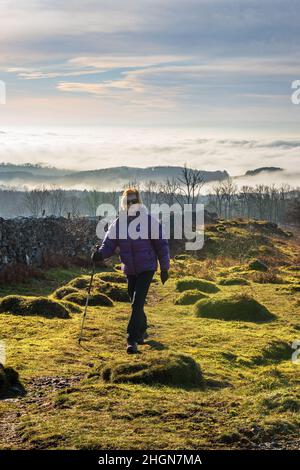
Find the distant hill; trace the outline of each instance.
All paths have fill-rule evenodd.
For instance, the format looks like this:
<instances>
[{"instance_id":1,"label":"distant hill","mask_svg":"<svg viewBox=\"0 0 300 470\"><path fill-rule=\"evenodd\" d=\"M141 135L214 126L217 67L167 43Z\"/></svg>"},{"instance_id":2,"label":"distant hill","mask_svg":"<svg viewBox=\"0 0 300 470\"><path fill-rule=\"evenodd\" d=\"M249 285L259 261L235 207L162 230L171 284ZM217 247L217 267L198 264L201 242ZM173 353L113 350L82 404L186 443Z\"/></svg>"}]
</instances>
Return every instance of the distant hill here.
<instances>
[{"instance_id":1,"label":"distant hill","mask_svg":"<svg viewBox=\"0 0 300 470\"><path fill-rule=\"evenodd\" d=\"M179 166L160 166L144 168L125 166L75 172L71 170L63 170L35 165L26 164L22 165L0 164L0 182L9 183L13 185L41 185L54 184L68 188L84 185L101 189L119 189L126 183L131 182L144 183L148 181L154 181L158 183L165 181L167 178L172 179L180 176L183 168ZM204 178L207 182L224 180L230 176L226 171L203 171Z\"/></svg>"},{"instance_id":2,"label":"distant hill","mask_svg":"<svg viewBox=\"0 0 300 470\"><path fill-rule=\"evenodd\" d=\"M245 176L255 176L261 173L266 172L275 172L284 171L282 168L278 167L262 167L252 170L248 170L245 174Z\"/></svg>"}]
</instances>

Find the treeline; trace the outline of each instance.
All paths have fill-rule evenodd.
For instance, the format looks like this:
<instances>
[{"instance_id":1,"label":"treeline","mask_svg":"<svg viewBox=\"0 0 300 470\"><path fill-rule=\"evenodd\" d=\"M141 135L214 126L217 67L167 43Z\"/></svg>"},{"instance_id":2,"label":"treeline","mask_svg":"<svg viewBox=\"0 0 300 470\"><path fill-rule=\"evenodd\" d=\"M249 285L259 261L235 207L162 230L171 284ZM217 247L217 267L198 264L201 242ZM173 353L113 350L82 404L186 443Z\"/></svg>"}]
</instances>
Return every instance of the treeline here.
<instances>
[{"instance_id":1,"label":"treeline","mask_svg":"<svg viewBox=\"0 0 300 470\"><path fill-rule=\"evenodd\" d=\"M208 211L214 213L220 218L229 219L240 217L271 221L277 223L288 223L300 225L300 189L284 185L278 187L274 185L262 185L238 187L230 177L212 187L204 193L205 180L201 171L190 170L185 166L180 177L160 183L150 181L146 184L140 185L133 181L128 183L125 187L137 187L141 191L144 204L149 207L151 203L171 205L175 203L182 205L186 203L192 204L203 203ZM31 190L23 191L11 189L0 190L0 216L6 218L21 216L41 217L46 216L61 216L66 217L95 216L99 204L109 203L118 208L119 198L124 190L106 192L97 190L66 190L54 187L50 188L41 187Z\"/></svg>"},{"instance_id":2,"label":"treeline","mask_svg":"<svg viewBox=\"0 0 300 470\"><path fill-rule=\"evenodd\" d=\"M240 189L230 178L213 187L212 191L208 194L207 209L215 211L220 218L229 219L238 217L245 218L250 218L262 220L266 220L277 223L288 223L300 225L300 188L292 188L288 185L282 185L278 187L274 185L269 186L260 184L255 186L242 186Z\"/></svg>"}]
</instances>

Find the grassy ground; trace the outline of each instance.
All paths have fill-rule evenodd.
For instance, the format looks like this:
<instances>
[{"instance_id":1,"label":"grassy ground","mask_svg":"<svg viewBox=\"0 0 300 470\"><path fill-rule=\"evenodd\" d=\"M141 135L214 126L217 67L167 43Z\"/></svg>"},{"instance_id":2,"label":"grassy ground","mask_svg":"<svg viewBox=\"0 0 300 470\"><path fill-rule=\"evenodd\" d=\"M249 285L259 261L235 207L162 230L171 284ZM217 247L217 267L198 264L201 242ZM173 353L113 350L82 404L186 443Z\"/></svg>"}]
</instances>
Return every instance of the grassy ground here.
<instances>
[{"instance_id":1,"label":"grassy ground","mask_svg":"<svg viewBox=\"0 0 300 470\"><path fill-rule=\"evenodd\" d=\"M148 315L150 336L146 345L140 347L141 354L133 358L125 354L126 339L125 334L130 307L128 303L115 302L113 307L89 307L84 340L80 348L77 341L81 315L73 313L69 319L53 319L5 314L0 315L0 340L5 341L7 349L7 364L17 370L28 393L24 398L12 398L0 401L0 448L28 449L33 448L66 449L136 449L299 448L300 410L300 366L294 363L279 350L272 354L266 354L278 341L287 345L300 338L299 305L299 293L292 293L291 287L299 284L299 275L294 267L280 266L281 283L262 283L252 281L253 274L244 263L239 265L217 263L209 268L202 262L191 259L173 262L172 276L165 286L158 283L151 286L146 309ZM196 317L193 305L174 305L179 292L175 289L176 279L187 274L207 278L217 283L220 291L207 296L247 293L266 307L276 318L264 323L222 320ZM200 365L206 385L198 388L164 386L159 384L107 383L94 372L97 367L119 361L139 364L146 358L161 356L167 352L184 354L191 357ZM84 271L55 269L48 272L45 279L20 285L2 287L0 294L47 295ZM248 285L219 285L220 280L234 276L247 278Z\"/></svg>"}]
</instances>

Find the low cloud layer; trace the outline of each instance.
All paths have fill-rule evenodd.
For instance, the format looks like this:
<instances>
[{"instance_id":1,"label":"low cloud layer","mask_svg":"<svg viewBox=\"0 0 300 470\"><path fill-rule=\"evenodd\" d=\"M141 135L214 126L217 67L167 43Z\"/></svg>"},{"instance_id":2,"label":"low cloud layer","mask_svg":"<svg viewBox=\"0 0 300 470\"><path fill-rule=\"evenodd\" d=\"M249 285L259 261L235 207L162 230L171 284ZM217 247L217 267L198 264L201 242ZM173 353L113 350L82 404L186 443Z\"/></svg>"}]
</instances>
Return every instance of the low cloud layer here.
<instances>
[{"instance_id":1,"label":"low cloud layer","mask_svg":"<svg viewBox=\"0 0 300 470\"><path fill-rule=\"evenodd\" d=\"M243 175L246 171L261 167L280 167L285 171L258 175L254 178L242 178L237 180L240 184L265 182L269 184L273 182L278 184L284 182L294 185L299 185L299 175L297 171L300 149L300 139L256 139L221 137L205 137L202 132L195 129L150 129L124 128L120 129L102 128L71 128L63 130L53 128L51 129L28 129L18 130L2 129L0 137L2 143L0 151L0 161L20 164L29 162L69 169L80 170L97 169L118 166L127 166L144 167L164 165L182 165L186 162L189 166L205 170L226 170L233 176Z\"/></svg>"}]
</instances>

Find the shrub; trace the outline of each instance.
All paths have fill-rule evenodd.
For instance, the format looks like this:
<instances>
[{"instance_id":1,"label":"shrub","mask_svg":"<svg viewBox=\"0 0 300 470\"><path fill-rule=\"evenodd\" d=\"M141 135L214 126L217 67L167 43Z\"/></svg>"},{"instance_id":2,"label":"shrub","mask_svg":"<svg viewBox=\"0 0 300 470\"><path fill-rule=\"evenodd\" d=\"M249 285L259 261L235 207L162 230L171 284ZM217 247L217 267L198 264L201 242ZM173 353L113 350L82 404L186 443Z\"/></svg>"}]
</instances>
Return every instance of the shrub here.
<instances>
[{"instance_id":1,"label":"shrub","mask_svg":"<svg viewBox=\"0 0 300 470\"><path fill-rule=\"evenodd\" d=\"M259 271L268 271L268 266L264 263L258 259L255 259L249 263L249 269Z\"/></svg>"},{"instance_id":2,"label":"shrub","mask_svg":"<svg viewBox=\"0 0 300 470\"><path fill-rule=\"evenodd\" d=\"M219 297L199 300L195 305L195 312L196 316L223 320L235 320L253 322L258 322L269 321L275 317L262 305L253 298L245 295L234 295L223 298Z\"/></svg>"},{"instance_id":3,"label":"shrub","mask_svg":"<svg viewBox=\"0 0 300 470\"><path fill-rule=\"evenodd\" d=\"M180 292L182 292L188 290L198 290L203 292L212 293L218 292L219 290L215 283L202 279L200 279L192 277L185 277L176 281L176 289Z\"/></svg>"},{"instance_id":4,"label":"shrub","mask_svg":"<svg viewBox=\"0 0 300 470\"><path fill-rule=\"evenodd\" d=\"M7 296L3 298L0 304L0 313L5 312L18 315L31 316L43 316L49 318L69 318L69 314L67 308L59 302L45 297L37 297L15 296Z\"/></svg>"},{"instance_id":5,"label":"shrub","mask_svg":"<svg viewBox=\"0 0 300 470\"><path fill-rule=\"evenodd\" d=\"M160 352L147 357L141 361L137 361L133 360L132 362L124 361L117 362L104 366L99 372L105 382L117 383L128 382L132 383L153 385L157 384L179 386L191 386L198 387L203 385L203 376L199 365L190 357L185 355L172 353L162 353Z\"/></svg>"},{"instance_id":6,"label":"shrub","mask_svg":"<svg viewBox=\"0 0 300 470\"><path fill-rule=\"evenodd\" d=\"M176 298L175 303L177 305L190 305L194 304L199 300L208 296L197 290L188 290L183 292Z\"/></svg>"},{"instance_id":7,"label":"shrub","mask_svg":"<svg viewBox=\"0 0 300 470\"><path fill-rule=\"evenodd\" d=\"M89 305L92 306L113 306L113 303L111 299L107 296L103 294L91 294L89 298ZM84 306L86 302L87 297L86 293L79 292L75 292L75 293L67 295L64 299L66 301L71 302L78 305Z\"/></svg>"},{"instance_id":8,"label":"shrub","mask_svg":"<svg viewBox=\"0 0 300 470\"><path fill-rule=\"evenodd\" d=\"M250 283L244 278L237 277L233 277L231 278L223 279L219 281L219 284L222 285L226 286L237 285L247 285Z\"/></svg>"}]
</instances>

